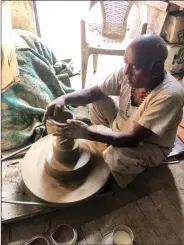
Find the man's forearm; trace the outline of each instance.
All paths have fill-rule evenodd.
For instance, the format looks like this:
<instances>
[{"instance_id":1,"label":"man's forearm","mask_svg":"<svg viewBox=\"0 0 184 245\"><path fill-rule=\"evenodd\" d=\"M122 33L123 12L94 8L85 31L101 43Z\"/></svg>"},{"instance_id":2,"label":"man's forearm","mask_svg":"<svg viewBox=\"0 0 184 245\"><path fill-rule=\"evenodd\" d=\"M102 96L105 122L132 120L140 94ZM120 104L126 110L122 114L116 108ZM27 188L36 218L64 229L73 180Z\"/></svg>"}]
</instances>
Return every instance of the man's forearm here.
<instances>
[{"instance_id":1,"label":"man's forearm","mask_svg":"<svg viewBox=\"0 0 184 245\"><path fill-rule=\"evenodd\" d=\"M104 97L103 93L99 90L98 86L94 86L94 87L83 89L67 94L62 97L64 97L65 105L83 105L91 103L101 99Z\"/></svg>"},{"instance_id":2,"label":"man's forearm","mask_svg":"<svg viewBox=\"0 0 184 245\"><path fill-rule=\"evenodd\" d=\"M95 128L91 127L89 129L89 135L88 140L95 141L103 143L114 146L115 147L132 147L137 145L138 141L134 135L132 134L134 133L125 133L109 131L109 132L97 130Z\"/></svg>"}]
</instances>

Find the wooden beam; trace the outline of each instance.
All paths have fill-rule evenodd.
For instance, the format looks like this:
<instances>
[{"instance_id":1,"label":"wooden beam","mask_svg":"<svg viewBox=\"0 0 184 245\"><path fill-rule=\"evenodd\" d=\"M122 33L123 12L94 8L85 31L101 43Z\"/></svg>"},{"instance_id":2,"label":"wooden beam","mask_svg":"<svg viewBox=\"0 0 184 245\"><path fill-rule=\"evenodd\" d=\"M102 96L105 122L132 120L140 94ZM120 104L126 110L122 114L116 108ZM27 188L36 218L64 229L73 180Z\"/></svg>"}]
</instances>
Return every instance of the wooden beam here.
<instances>
[{"instance_id":1,"label":"wooden beam","mask_svg":"<svg viewBox=\"0 0 184 245\"><path fill-rule=\"evenodd\" d=\"M163 1L146 1L146 4L150 6L158 9L162 11L165 11L165 13L168 9L169 3L167 3Z\"/></svg>"},{"instance_id":2,"label":"wooden beam","mask_svg":"<svg viewBox=\"0 0 184 245\"><path fill-rule=\"evenodd\" d=\"M168 2L173 3L183 8L184 8L184 1L183 0L181 1L170 1Z\"/></svg>"},{"instance_id":3,"label":"wooden beam","mask_svg":"<svg viewBox=\"0 0 184 245\"><path fill-rule=\"evenodd\" d=\"M177 3L171 3L174 2L179 2L177 1L170 1L169 3L164 1L146 1L146 3L147 5L152 7L158 10L165 12L170 12L179 10L179 6L177 5L175 4Z\"/></svg>"},{"instance_id":4,"label":"wooden beam","mask_svg":"<svg viewBox=\"0 0 184 245\"><path fill-rule=\"evenodd\" d=\"M164 11L162 11L152 6L148 5L148 28L147 26L148 32L156 33L154 34L160 35L162 31L166 18L168 14L168 12Z\"/></svg>"},{"instance_id":5,"label":"wooden beam","mask_svg":"<svg viewBox=\"0 0 184 245\"><path fill-rule=\"evenodd\" d=\"M12 31L12 26L11 19L9 2L8 1L6 2L2 2L2 48L1 46L2 52L2 79L2 91L3 91L7 88L13 83L17 82L19 79L19 74L17 60L14 46L13 42Z\"/></svg>"}]
</instances>

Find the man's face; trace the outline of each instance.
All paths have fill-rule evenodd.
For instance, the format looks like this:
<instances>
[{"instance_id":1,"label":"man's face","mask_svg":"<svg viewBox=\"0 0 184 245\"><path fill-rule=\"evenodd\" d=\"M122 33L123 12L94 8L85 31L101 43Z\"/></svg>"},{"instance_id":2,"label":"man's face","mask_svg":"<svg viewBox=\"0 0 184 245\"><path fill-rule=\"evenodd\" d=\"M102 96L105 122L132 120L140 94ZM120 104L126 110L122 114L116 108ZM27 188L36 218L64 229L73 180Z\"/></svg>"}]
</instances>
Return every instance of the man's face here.
<instances>
[{"instance_id":1,"label":"man's face","mask_svg":"<svg viewBox=\"0 0 184 245\"><path fill-rule=\"evenodd\" d=\"M134 50L130 45L126 50L124 55L125 67L124 73L126 77L128 82L132 87L137 88L145 88L149 86L149 82L150 78L147 74L146 76L145 73L143 70L143 62L141 61L141 57L136 57L136 55Z\"/></svg>"}]
</instances>

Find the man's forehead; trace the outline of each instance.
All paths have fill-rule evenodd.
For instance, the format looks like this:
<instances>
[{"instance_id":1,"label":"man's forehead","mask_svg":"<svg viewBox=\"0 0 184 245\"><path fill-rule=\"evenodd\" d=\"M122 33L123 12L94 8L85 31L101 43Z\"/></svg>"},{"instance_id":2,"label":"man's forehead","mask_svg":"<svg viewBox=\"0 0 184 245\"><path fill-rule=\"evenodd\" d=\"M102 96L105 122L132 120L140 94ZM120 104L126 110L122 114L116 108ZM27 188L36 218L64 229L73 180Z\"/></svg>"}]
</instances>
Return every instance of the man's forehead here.
<instances>
[{"instance_id":1,"label":"man's forehead","mask_svg":"<svg viewBox=\"0 0 184 245\"><path fill-rule=\"evenodd\" d=\"M125 61L132 63L137 63L135 62L139 59L138 58L137 56L138 56L136 51L134 47L130 46L128 46L125 52L125 53L124 57Z\"/></svg>"}]
</instances>

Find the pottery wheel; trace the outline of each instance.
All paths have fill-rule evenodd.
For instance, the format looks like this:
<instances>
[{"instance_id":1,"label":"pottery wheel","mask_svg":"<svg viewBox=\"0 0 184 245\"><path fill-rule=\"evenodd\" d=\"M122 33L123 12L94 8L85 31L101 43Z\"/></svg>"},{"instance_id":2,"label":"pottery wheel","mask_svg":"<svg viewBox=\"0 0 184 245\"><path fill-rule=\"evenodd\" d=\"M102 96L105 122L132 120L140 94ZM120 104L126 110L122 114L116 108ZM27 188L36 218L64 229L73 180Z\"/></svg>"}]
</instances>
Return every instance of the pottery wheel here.
<instances>
[{"instance_id":1,"label":"pottery wheel","mask_svg":"<svg viewBox=\"0 0 184 245\"><path fill-rule=\"evenodd\" d=\"M34 195L43 200L47 202L60 204L65 205L73 204L85 200L89 198L101 190L107 181L110 173L110 171L107 165L104 161L102 157L95 155L93 149L89 145L89 141L81 140L81 157L88 158L90 153L91 157L88 171L85 171L85 175L82 178L67 182L58 180L49 174L46 167L46 161L50 152L51 152L54 140L54 136L48 135L42 139L38 140L28 151L23 160L22 165L22 177L24 182L26 186ZM76 169L80 169L80 163L79 161Z\"/></svg>"}]
</instances>

